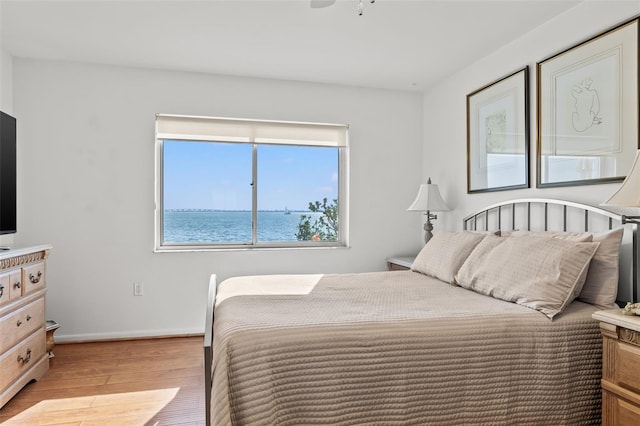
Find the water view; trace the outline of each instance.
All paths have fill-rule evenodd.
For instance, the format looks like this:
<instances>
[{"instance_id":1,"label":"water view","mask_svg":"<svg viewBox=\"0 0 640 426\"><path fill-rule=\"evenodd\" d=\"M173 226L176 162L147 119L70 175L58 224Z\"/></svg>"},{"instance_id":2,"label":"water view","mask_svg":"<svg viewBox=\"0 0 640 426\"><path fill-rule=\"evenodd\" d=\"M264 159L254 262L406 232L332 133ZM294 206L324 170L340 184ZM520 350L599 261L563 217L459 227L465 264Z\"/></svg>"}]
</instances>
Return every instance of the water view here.
<instances>
[{"instance_id":1,"label":"water view","mask_svg":"<svg viewBox=\"0 0 640 426\"><path fill-rule=\"evenodd\" d=\"M204 243L217 242L226 243L251 242L251 211L200 210L164 210L164 242L169 243ZM258 242L277 242L296 241L296 233L298 229L298 224L302 215L311 216L314 220L322 214L302 211L258 211Z\"/></svg>"}]
</instances>

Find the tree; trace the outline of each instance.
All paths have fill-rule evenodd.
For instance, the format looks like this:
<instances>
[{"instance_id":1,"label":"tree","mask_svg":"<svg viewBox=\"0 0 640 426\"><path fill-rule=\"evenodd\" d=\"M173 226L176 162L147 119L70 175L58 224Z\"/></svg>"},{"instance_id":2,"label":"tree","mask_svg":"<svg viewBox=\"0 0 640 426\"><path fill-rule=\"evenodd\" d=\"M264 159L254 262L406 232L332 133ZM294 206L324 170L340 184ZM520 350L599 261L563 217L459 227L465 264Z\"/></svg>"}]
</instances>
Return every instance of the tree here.
<instances>
[{"instance_id":1,"label":"tree","mask_svg":"<svg viewBox=\"0 0 640 426\"><path fill-rule=\"evenodd\" d=\"M321 213L321 215L314 220L314 216L310 215L301 215L298 225L298 231L296 235L297 240L304 241L310 240L319 241L338 241L338 200L334 198L329 205L326 197L321 201L309 202L309 210L314 213Z\"/></svg>"}]
</instances>

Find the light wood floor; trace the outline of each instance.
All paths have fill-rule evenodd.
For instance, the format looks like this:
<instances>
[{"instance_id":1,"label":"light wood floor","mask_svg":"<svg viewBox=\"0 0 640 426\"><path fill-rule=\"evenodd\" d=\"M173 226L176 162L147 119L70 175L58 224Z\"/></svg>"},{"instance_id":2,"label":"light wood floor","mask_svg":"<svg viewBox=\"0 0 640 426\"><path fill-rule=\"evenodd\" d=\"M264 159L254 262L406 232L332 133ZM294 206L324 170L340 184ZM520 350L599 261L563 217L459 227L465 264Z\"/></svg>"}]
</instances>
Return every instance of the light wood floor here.
<instances>
[{"instance_id":1,"label":"light wood floor","mask_svg":"<svg viewBox=\"0 0 640 426\"><path fill-rule=\"evenodd\" d=\"M55 357L51 361L49 371L42 380L29 384L6 405L0 411L0 424L9 425L205 425L202 337L174 338L111 342L71 344L57 344L54 350Z\"/></svg>"}]
</instances>

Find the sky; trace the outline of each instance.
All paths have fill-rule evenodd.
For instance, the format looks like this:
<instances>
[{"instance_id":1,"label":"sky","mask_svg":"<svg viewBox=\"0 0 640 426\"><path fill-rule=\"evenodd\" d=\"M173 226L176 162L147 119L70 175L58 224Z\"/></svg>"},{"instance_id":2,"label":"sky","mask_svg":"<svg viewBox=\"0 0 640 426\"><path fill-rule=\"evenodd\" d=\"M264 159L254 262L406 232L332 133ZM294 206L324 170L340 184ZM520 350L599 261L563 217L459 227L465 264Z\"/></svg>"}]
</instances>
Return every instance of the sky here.
<instances>
[{"instance_id":1,"label":"sky","mask_svg":"<svg viewBox=\"0 0 640 426\"><path fill-rule=\"evenodd\" d=\"M164 141L164 209L196 209L251 210L252 154L252 144L198 142L182 141ZM274 145L258 145L258 210L307 210L309 203L326 197L330 200L337 198L338 180L338 148L332 148Z\"/></svg>"}]
</instances>

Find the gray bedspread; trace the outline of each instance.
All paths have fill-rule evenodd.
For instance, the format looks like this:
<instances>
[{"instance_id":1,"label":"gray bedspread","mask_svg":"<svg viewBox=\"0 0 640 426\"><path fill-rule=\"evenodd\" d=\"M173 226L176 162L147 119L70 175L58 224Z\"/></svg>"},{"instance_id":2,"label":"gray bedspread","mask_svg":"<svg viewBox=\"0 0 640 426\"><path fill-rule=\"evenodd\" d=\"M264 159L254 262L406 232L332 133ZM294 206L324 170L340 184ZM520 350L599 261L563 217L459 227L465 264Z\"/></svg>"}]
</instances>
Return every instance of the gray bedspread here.
<instances>
[{"instance_id":1,"label":"gray bedspread","mask_svg":"<svg viewBox=\"0 0 640 426\"><path fill-rule=\"evenodd\" d=\"M215 308L213 349L212 420L215 425L436 425L504 424L523 425L600 424L601 338L597 322L590 317L598 308L576 301L552 321L537 311L474 293L410 271L356 274L325 275L307 295L270 295L229 297Z\"/></svg>"}]
</instances>

